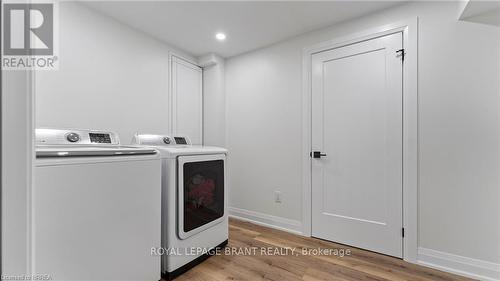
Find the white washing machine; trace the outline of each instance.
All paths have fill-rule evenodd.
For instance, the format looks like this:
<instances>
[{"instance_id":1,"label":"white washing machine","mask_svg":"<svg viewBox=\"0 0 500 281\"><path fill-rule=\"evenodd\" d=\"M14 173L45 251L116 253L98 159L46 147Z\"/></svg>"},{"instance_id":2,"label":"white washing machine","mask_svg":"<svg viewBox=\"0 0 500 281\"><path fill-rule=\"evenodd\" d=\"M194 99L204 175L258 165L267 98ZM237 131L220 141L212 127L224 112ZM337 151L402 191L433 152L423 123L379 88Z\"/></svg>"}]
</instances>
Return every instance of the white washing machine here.
<instances>
[{"instance_id":1,"label":"white washing machine","mask_svg":"<svg viewBox=\"0 0 500 281\"><path fill-rule=\"evenodd\" d=\"M36 129L36 156L32 194L32 258L31 262L33 275L50 276L50 280L145 280L156 281L160 279L160 258L151 254L151 249L161 245L161 162L158 152L151 148L128 146L121 146L117 135L111 132L90 130Z\"/></svg>"},{"instance_id":2,"label":"white washing machine","mask_svg":"<svg viewBox=\"0 0 500 281\"><path fill-rule=\"evenodd\" d=\"M227 191L226 172L226 158L227 150L223 148L192 145L188 137L160 135L136 134L133 139L132 143L159 149L162 160L162 196L163 200L162 211L162 248L168 251L162 255L162 277L166 279L172 279L183 273L213 254L215 249L224 247L228 241Z\"/></svg>"}]
</instances>

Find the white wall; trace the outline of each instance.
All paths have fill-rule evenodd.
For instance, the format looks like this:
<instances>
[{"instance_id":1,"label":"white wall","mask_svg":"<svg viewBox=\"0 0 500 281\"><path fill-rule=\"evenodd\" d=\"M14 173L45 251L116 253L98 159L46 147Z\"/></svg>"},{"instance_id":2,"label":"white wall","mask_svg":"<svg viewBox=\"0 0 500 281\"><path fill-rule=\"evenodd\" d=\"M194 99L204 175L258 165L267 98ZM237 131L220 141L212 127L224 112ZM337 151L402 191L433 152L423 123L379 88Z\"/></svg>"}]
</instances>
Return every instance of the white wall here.
<instances>
[{"instance_id":1,"label":"white wall","mask_svg":"<svg viewBox=\"0 0 500 281\"><path fill-rule=\"evenodd\" d=\"M80 4L72 2L60 2L60 52L59 57L60 66L58 71L41 71L36 73L36 127L55 127L86 128L112 130L118 133L122 143L129 143L136 130L147 133L169 133L169 63L168 58L170 50L190 59L194 59L189 55L181 52L98 13Z\"/></svg>"},{"instance_id":2,"label":"white wall","mask_svg":"<svg viewBox=\"0 0 500 281\"><path fill-rule=\"evenodd\" d=\"M29 268L28 247L29 236L28 235L30 210L28 202L30 195L31 185L30 174L31 176L32 148L31 134L32 126L32 115L31 76L28 71L4 71L2 73L2 99L1 103L2 109L2 151L1 155L2 159L2 247L2 275L13 276L27 273Z\"/></svg>"},{"instance_id":3,"label":"white wall","mask_svg":"<svg viewBox=\"0 0 500 281\"><path fill-rule=\"evenodd\" d=\"M231 207L245 210L262 217L275 216L293 222L301 221L301 150L302 144L301 109L302 49L321 42L412 17L419 17L419 203L419 247L500 264L500 167L499 163L500 111L500 68L500 30L496 27L457 21L459 2L429 2L407 4L373 15L300 36L290 40L226 60L227 145L231 153ZM279 190L283 193L282 204L274 203L273 190Z\"/></svg>"},{"instance_id":4,"label":"white wall","mask_svg":"<svg viewBox=\"0 0 500 281\"><path fill-rule=\"evenodd\" d=\"M230 171L230 206L243 209L295 220L301 220L301 174L302 170L301 157L302 134L301 129L301 64L302 44L292 41L226 60L227 138L227 146L230 151L231 160ZM274 190L282 191L282 204L274 203Z\"/></svg>"}]
</instances>

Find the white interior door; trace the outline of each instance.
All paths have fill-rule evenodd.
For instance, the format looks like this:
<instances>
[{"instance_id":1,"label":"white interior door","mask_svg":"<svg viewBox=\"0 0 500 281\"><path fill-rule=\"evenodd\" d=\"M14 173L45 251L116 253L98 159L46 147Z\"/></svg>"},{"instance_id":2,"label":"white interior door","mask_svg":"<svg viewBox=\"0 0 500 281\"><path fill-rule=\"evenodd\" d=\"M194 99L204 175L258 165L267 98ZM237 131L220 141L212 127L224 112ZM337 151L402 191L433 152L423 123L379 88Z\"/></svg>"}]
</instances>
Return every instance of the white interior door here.
<instances>
[{"instance_id":1,"label":"white interior door","mask_svg":"<svg viewBox=\"0 0 500 281\"><path fill-rule=\"evenodd\" d=\"M312 159L312 235L321 238L402 258L402 81L402 59L396 52L402 48L402 33L397 33L312 55L312 149L327 155Z\"/></svg>"},{"instance_id":2,"label":"white interior door","mask_svg":"<svg viewBox=\"0 0 500 281\"><path fill-rule=\"evenodd\" d=\"M203 140L203 106L202 83L202 70L201 68L182 59L172 56L172 127L173 133L177 134L184 135L190 138L193 144L202 144Z\"/></svg>"}]
</instances>

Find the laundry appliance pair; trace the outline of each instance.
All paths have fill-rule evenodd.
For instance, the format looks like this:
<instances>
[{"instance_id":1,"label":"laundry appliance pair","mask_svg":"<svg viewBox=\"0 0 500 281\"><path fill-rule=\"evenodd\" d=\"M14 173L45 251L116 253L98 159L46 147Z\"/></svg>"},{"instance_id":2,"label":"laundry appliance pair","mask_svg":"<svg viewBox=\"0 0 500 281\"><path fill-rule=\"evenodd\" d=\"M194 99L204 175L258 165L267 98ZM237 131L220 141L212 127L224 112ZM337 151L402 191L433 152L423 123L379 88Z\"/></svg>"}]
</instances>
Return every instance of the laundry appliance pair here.
<instances>
[{"instance_id":1,"label":"laundry appliance pair","mask_svg":"<svg viewBox=\"0 0 500 281\"><path fill-rule=\"evenodd\" d=\"M172 279L202 261L216 248L226 246L228 239L226 150L222 148L193 145L187 136L137 134L133 137L132 145L121 145L117 134L107 131L71 129L36 129L36 159L34 169L34 185L32 197L33 265L35 272L50 272L52 280L158 280L159 275L166 279ZM154 252L164 254L158 257Z\"/></svg>"}]
</instances>

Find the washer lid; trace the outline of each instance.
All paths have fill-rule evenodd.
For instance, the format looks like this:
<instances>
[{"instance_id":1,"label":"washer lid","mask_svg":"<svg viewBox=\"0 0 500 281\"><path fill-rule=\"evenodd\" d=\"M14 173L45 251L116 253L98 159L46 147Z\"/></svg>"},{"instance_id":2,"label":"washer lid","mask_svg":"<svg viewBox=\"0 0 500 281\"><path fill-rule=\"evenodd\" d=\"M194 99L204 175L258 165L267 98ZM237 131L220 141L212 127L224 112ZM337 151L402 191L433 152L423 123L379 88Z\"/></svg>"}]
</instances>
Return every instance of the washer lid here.
<instances>
[{"instance_id":1,"label":"washer lid","mask_svg":"<svg viewBox=\"0 0 500 281\"><path fill-rule=\"evenodd\" d=\"M59 157L88 157L111 156L120 156L143 155L150 155L155 154L158 152L152 148L132 146L75 146L53 145L41 146L40 145L36 147L36 158Z\"/></svg>"}]
</instances>

